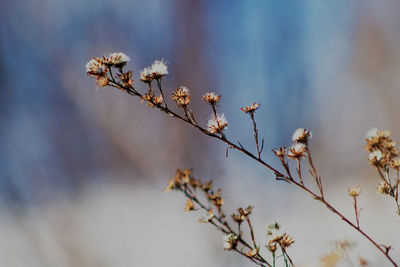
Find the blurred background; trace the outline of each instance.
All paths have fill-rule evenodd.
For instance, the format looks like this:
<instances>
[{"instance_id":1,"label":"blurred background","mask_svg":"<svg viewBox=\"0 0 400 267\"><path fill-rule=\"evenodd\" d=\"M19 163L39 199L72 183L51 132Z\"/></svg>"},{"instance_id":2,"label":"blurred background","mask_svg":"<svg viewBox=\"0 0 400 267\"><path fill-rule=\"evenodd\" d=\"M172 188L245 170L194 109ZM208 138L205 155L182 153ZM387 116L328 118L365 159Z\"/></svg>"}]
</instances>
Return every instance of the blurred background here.
<instances>
[{"instance_id":1,"label":"blurred background","mask_svg":"<svg viewBox=\"0 0 400 267\"><path fill-rule=\"evenodd\" d=\"M314 131L311 146L315 161L322 176L327 198L346 215L353 218L352 200L347 196L347 187L358 184L364 188L359 202L363 208L360 225L380 243L394 245L393 257L400 262L399 220L392 200L375 193L379 179L366 160L367 154L363 148L366 132L373 127L393 130L393 140L400 140L400 126L398 122L400 94L400 3L396 1L271 1L103 0L20 0L1 2L0 53L0 266L25 267L114 266L252 266L250 262L233 253L223 251L221 234L209 226L197 223L202 213L184 213L184 197L178 193L162 193L167 181L177 168L194 168L194 177L214 180L216 186L223 188L227 213L240 206L255 205L253 218L259 242L267 242L265 225L276 220L297 241L288 251L298 266L319 266L321 257L331 251L335 241L346 239L355 244L349 259L343 260L340 266L358 266L358 257L364 258L373 266L385 266L389 263L373 246L320 204L288 184L275 181L273 174L233 150L225 157L225 146L172 119L112 88L95 89L95 80L86 76L85 63L93 57L120 50L132 57L128 67L134 70L136 80L140 70L160 58L168 60L170 74L163 82L169 92L178 86L185 85L191 89L193 100L192 108L205 124L211 110L199 99L204 92L214 91L223 96L220 108L229 121L228 138L239 141L249 149L254 150L250 121L238 108L257 100L262 105L256 116L261 136L265 138L264 159L278 166L270 149L289 144L293 131L301 126Z\"/></svg>"}]
</instances>

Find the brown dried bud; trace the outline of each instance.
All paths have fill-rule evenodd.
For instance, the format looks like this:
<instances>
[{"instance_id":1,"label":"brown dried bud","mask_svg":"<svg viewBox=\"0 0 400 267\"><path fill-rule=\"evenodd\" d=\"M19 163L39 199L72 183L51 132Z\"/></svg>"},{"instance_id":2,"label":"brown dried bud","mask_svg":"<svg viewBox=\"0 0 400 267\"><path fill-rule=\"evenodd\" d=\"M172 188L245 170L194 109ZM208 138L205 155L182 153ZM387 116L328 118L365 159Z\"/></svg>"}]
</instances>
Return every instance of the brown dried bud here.
<instances>
[{"instance_id":1,"label":"brown dried bud","mask_svg":"<svg viewBox=\"0 0 400 267\"><path fill-rule=\"evenodd\" d=\"M175 101L178 106L187 106L190 102L190 91L187 87L183 86L177 88L175 92L173 92L171 98Z\"/></svg>"},{"instance_id":2,"label":"brown dried bud","mask_svg":"<svg viewBox=\"0 0 400 267\"><path fill-rule=\"evenodd\" d=\"M260 107L260 104L256 103L253 102L250 106L247 106L240 108L241 111L247 114L249 113L252 114Z\"/></svg>"},{"instance_id":3,"label":"brown dried bud","mask_svg":"<svg viewBox=\"0 0 400 267\"><path fill-rule=\"evenodd\" d=\"M352 188L348 188L348 192L349 196L353 197L354 198L358 197L360 195L361 191L361 187L359 186L355 186Z\"/></svg>"},{"instance_id":4,"label":"brown dried bud","mask_svg":"<svg viewBox=\"0 0 400 267\"><path fill-rule=\"evenodd\" d=\"M301 159L303 157L306 150L306 146L302 143L297 143L293 145L292 145L289 150L288 157L291 159Z\"/></svg>"},{"instance_id":5,"label":"brown dried bud","mask_svg":"<svg viewBox=\"0 0 400 267\"><path fill-rule=\"evenodd\" d=\"M220 101L221 97L221 96L216 94L212 92L207 92L209 93L205 93L202 97L203 100L211 105L215 106Z\"/></svg>"},{"instance_id":6,"label":"brown dried bud","mask_svg":"<svg viewBox=\"0 0 400 267\"><path fill-rule=\"evenodd\" d=\"M232 250L236 248L238 240L238 236L232 233L225 235L223 239L224 250Z\"/></svg>"},{"instance_id":7,"label":"brown dried bud","mask_svg":"<svg viewBox=\"0 0 400 267\"><path fill-rule=\"evenodd\" d=\"M273 149L274 154L279 158L282 160L285 158L286 154L286 149L285 147L281 147L277 149Z\"/></svg>"},{"instance_id":8,"label":"brown dried bud","mask_svg":"<svg viewBox=\"0 0 400 267\"><path fill-rule=\"evenodd\" d=\"M280 241L281 246L284 248L290 247L292 243L293 244L295 242L288 234L284 233L282 236L282 239Z\"/></svg>"},{"instance_id":9,"label":"brown dried bud","mask_svg":"<svg viewBox=\"0 0 400 267\"><path fill-rule=\"evenodd\" d=\"M191 211L194 210L194 204L192 200L193 199L187 199L187 201L185 205L185 209L183 210L187 211Z\"/></svg>"}]
</instances>

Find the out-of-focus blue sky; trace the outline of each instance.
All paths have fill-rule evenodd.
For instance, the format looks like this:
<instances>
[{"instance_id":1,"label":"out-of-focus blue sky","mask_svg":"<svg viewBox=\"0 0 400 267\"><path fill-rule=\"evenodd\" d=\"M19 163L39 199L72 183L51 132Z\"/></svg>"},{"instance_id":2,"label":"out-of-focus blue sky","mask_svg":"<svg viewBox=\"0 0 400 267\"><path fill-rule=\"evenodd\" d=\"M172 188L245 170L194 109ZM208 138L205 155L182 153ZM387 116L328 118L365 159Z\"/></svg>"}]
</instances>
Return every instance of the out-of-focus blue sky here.
<instances>
[{"instance_id":1,"label":"out-of-focus blue sky","mask_svg":"<svg viewBox=\"0 0 400 267\"><path fill-rule=\"evenodd\" d=\"M368 184L371 207L383 200L374 195L375 178L367 163L362 149L365 133L370 127L392 128L395 139L400 140L400 127L398 123L400 74L399 4L395 1L219 1L151 0L79 1L53 0L33 1L3 1L0 11L1 22L0 31L0 201L5 220L25 220L26 212L42 220L36 212L50 203L70 203L73 216L79 217L82 200L95 204L99 192L90 188L114 186L102 193L111 196L107 205L126 201L116 198L115 184L132 189L133 199L157 205L151 194L157 194L176 167L194 167L200 176L214 179L237 199L231 199L235 204L246 205L253 201L263 210L262 218L274 215L295 228L290 222L301 215L293 204L305 197L292 189L272 181L274 177L233 151L226 160L224 146L206 138L189 128L147 108L136 100L109 88L95 90L94 81L86 76L84 65L92 57L115 51L125 52L133 59L128 66L135 71L136 85L139 71L156 59L165 58L168 62L170 74L165 80L165 87L170 90L181 85L189 86L193 95L193 109L205 123L210 112L199 98L204 92L214 91L222 95L221 112L225 113L229 123L227 136L251 149L253 145L249 119L238 109L254 101L262 104L256 115L261 136L265 138L265 159L271 159L270 148L290 144L291 133L300 126L312 129L314 133L312 146L322 173L332 187L332 197L340 195L349 182ZM66 253L65 266L92 266L90 261L79 261L76 255ZM45 261L46 253L38 255L28 249L39 266L60 266L58 261ZM308 261L301 238L296 254L302 263ZM334 237L329 235L324 242L314 245L319 248L314 260L324 251L321 247ZM48 211L56 218L71 218L62 211ZM128 266L123 260L118 264L111 260L103 266ZM28 266L15 262L11 256L7 266ZM278 206L266 203L276 203L282 194L288 195ZM391 235L383 230L377 235L383 239ZM292 211L293 215L278 213L281 208ZM118 228L118 222L111 223L104 226ZM122 224L136 216L134 208L132 214ZM12 235L8 238L18 243L18 237ZM377 257L370 260L379 263L382 259ZM184 219L178 216L176 226ZM131 245L127 240L127 254ZM18 244L14 250L18 258ZM49 237L58 237L57 231ZM376 221L370 219L372 228ZM308 216L317 216L319 211ZM203 240L206 245L212 240Z\"/></svg>"}]
</instances>

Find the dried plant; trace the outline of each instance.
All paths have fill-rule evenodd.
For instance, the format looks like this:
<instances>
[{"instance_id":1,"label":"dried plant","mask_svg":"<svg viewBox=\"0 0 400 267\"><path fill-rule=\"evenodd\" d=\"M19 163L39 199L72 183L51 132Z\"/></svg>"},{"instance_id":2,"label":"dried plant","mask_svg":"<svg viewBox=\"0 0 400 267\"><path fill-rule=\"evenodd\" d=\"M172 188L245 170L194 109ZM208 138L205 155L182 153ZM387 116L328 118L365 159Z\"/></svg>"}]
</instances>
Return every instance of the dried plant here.
<instances>
[{"instance_id":1,"label":"dried plant","mask_svg":"<svg viewBox=\"0 0 400 267\"><path fill-rule=\"evenodd\" d=\"M387 130L385 131L379 131L375 128L367 132L366 144L365 148L369 153L368 160L372 166L374 166L378 173L381 180L377 188L377 191L392 198L395 202L398 214L400 215L399 190L400 180L399 176L400 162L398 144L390 139L391 132Z\"/></svg>"},{"instance_id":2,"label":"dried plant","mask_svg":"<svg viewBox=\"0 0 400 267\"><path fill-rule=\"evenodd\" d=\"M348 189L348 194L353 200L355 215L355 222L345 216L326 199L321 177L316 170L309 147L309 142L312 137L311 131L301 128L295 131L292 138L293 144L289 148L281 147L273 150L274 155L279 159L282 171L264 161L261 156L264 148L264 140L259 141L259 134L255 118L255 114L261 105L253 103L249 106L244 107L240 110L248 115L252 123L256 154L242 146L240 142L236 143L227 138L225 132L228 126L228 122L223 113L218 113L217 108L222 96L210 92L204 94L202 98L211 108L212 112L208 120L207 127L199 124L194 113L190 108L191 99L190 90L183 86L179 87L172 93L171 97L179 111L174 111L168 107L162 85L162 80L168 73L168 69L164 60L157 60L149 67L144 68L140 74L140 79L146 86L143 92L133 85L132 71L123 71L130 58L123 53L114 53L101 58L94 58L87 63L86 68L88 75L96 78L98 87L111 86L138 98L149 106L192 126L208 136L215 138L226 144L228 149L234 149L246 155L274 173L276 180L285 182L303 191L325 206L329 210L338 216L348 225L363 236L384 255L393 266L398 266L391 256L391 246L378 244L360 225L360 209L357 201L361 191L361 187L357 186ZM237 230L229 223L223 210L223 199L221 195L221 190L213 191L211 182L202 182L193 178L189 170L178 170L174 178L170 179L167 190L173 189L181 192L188 198L184 210L191 211L201 209L205 211L207 215L200 221L211 224L224 234L224 249L236 251L260 266L275 266L277 257L274 255L279 247L285 266L294 265L286 250L294 242L288 234L278 234L279 224L268 225L268 234L273 236L265 246L272 256L272 263L266 260L260 253L260 247L256 241L252 225L249 216L252 211L252 207L240 208L232 215L232 219L237 225ZM400 161L397 144L390 139L390 132L373 129L368 133L366 149L371 153L368 159L377 170L382 181L378 187L378 191L391 197L395 200L398 212L400 210L398 197ZM247 223L250 233L251 242L247 242L241 230L241 223ZM152 84L157 86L160 95L156 95ZM290 161L295 162L295 172L292 172ZM308 169L308 175L304 175L304 169ZM394 170L394 177L390 176ZM113 70L118 72L115 76ZM201 199L199 192L203 194Z\"/></svg>"}]
</instances>

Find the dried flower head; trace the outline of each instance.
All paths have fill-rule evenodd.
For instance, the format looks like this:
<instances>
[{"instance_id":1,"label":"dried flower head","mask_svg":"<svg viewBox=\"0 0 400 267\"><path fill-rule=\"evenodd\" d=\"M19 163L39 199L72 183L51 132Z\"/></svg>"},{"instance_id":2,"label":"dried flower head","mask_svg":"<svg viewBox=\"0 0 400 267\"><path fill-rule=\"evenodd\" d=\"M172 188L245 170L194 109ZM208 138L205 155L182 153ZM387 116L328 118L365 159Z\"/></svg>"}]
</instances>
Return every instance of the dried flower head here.
<instances>
[{"instance_id":1,"label":"dried flower head","mask_svg":"<svg viewBox=\"0 0 400 267\"><path fill-rule=\"evenodd\" d=\"M143 69L140 73L140 80L145 83L151 83L153 81L154 77L152 73L151 67L147 67Z\"/></svg>"},{"instance_id":2,"label":"dried flower head","mask_svg":"<svg viewBox=\"0 0 400 267\"><path fill-rule=\"evenodd\" d=\"M281 238L280 243L283 248L287 248L291 246L291 243L292 245L295 241L287 234L285 232L282 236L282 240Z\"/></svg>"},{"instance_id":3,"label":"dried flower head","mask_svg":"<svg viewBox=\"0 0 400 267\"><path fill-rule=\"evenodd\" d=\"M215 216L211 207L208 211L207 215L208 216L204 218L200 218L199 221L202 223L207 223L211 221Z\"/></svg>"},{"instance_id":4,"label":"dried flower head","mask_svg":"<svg viewBox=\"0 0 400 267\"><path fill-rule=\"evenodd\" d=\"M150 83L155 79L160 79L165 76L168 75L168 68L164 59L160 59L162 60L155 60L151 66L143 69L140 74L140 80L146 83Z\"/></svg>"},{"instance_id":5,"label":"dried flower head","mask_svg":"<svg viewBox=\"0 0 400 267\"><path fill-rule=\"evenodd\" d=\"M241 223L245 220L245 216L239 213L240 214L234 214L236 213L232 214L232 218L235 222L240 224Z\"/></svg>"},{"instance_id":6,"label":"dried flower head","mask_svg":"<svg viewBox=\"0 0 400 267\"><path fill-rule=\"evenodd\" d=\"M187 87L183 86L182 86L178 88L177 88L175 92L172 93L172 98L176 103L179 106L185 106L189 104L190 102L190 91Z\"/></svg>"},{"instance_id":7,"label":"dried flower head","mask_svg":"<svg viewBox=\"0 0 400 267\"><path fill-rule=\"evenodd\" d=\"M260 104L254 102L249 106L247 106L240 108L241 111L247 114L249 113L252 114L260 107Z\"/></svg>"},{"instance_id":8,"label":"dried flower head","mask_svg":"<svg viewBox=\"0 0 400 267\"><path fill-rule=\"evenodd\" d=\"M163 99L162 95L156 96L155 97L154 92L155 91L151 90L148 92L141 96L141 103L146 102L148 107L155 107L160 105L163 103Z\"/></svg>"},{"instance_id":9,"label":"dried flower head","mask_svg":"<svg viewBox=\"0 0 400 267\"><path fill-rule=\"evenodd\" d=\"M272 243L274 244L267 244L266 247L270 252L274 254L275 253L277 248L276 243Z\"/></svg>"},{"instance_id":10,"label":"dried flower head","mask_svg":"<svg viewBox=\"0 0 400 267\"><path fill-rule=\"evenodd\" d=\"M117 52L113 53L110 53L107 57L103 57L102 61L103 61L104 64L108 66L114 66L118 68L122 68L126 63L130 61L130 57L125 54L121 52Z\"/></svg>"},{"instance_id":11,"label":"dried flower head","mask_svg":"<svg viewBox=\"0 0 400 267\"><path fill-rule=\"evenodd\" d=\"M212 92L207 92L209 93L205 93L202 97L203 100L211 105L215 106L220 101L221 97L221 96L216 94Z\"/></svg>"},{"instance_id":12,"label":"dried flower head","mask_svg":"<svg viewBox=\"0 0 400 267\"><path fill-rule=\"evenodd\" d=\"M168 192L174 189L176 189L176 185L175 180L174 178L170 178L168 182L168 184L166 188L165 187L164 192Z\"/></svg>"},{"instance_id":13,"label":"dried flower head","mask_svg":"<svg viewBox=\"0 0 400 267\"><path fill-rule=\"evenodd\" d=\"M371 165L378 167L383 167L385 164L385 159L381 151L380 150L376 150L376 151L371 152L369 156L368 155L368 159Z\"/></svg>"},{"instance_id":14,"label":"dried flower head","mask_svg":"<svg viewBox=\"0 0 400 267\"><path fill-rule=\"evenodd\" d=\"M391 192L391 188L389 184L387 182L381 181L378 186L377 188L377 192L381 194L390 194Z\"/></svg>"},{"instance_id":15,"label":"dried flower head","mask_svg":"<svg viewBox=\"0 0 400 267\"><path fill-rule=\"evenodd\" d=\"M177 187L180 187L183 183L183 177L184 173L181 169L177 169L174 179L175 179L175 183Z\"/></svg>"},{"instance_id":16,"label":"dried flower head","mask_svg":"<svg viewBox=\"0 0 400 267\"><path fill-rule=\"evenodd\" d=\"M256 247L252 249L245 254L249 257L254 257L258 254L259 250L259 247Z\"/></svg>"},{"instance_id":17,"label":"dried flower head","mask_svg":"<svg viewBox=\"0 0 400 267\"><path fill-rule=\"evenodd\" d=\"M230 234L225 235L223 239L223 242L224 250L230 250L235 249L238 241L238 236L232 233L228 233Z\"/></svg>"},{"instance_id":18,"label":"dried flower head","mask_svg":"<svg viewBox=\"0 0 400 267\"><path fill-rule=\"evenodd\" d=\"M400 158L394 158L396 159L392 159L391 163L391 167L394 169L396 169L398 171L400 168Z\"/></svg>"},{"instance_id":19,"label":"dried flower head","mask_svg":"<svg viewBox=\"0 0 400 267\"><path fill-rule=\"evenodd\" d=\"M207 193L212 187L212 181L210 180L211 181L207 181L203 184L200 185L202 186L200 186L203 191Z\"/></svg>"},{"instance_id":20,"label":"dried flower head","mask_svg":"<svg viewBox=\"0 0 400 267\"><path fill-rule=\"evenodd\" d=\"M392 141L390 136L391 132L387 130L385 131L379 131L375 128L370 130L367 134L366 143L365 149L370 152L368 159L372 165L378 168L384 168L389 167L398 168L397 162L392 160L400 155L399 150L397 146L397 142Z\"/></svg>"},{"instance_id":21,"label":"dried flower head","mask_svg":"<svg viewBox=\"0 0 400 267\"><path fill-rule=\"evenodd\" d=\"M163 99L162 95L160 95L153 98L154 105L155 104L157 106L161 105L163 103Z\"/></svg>"},{"instance_id":22,"label":"dried flower head","mask_svg":"<svg viewBox=\"0 0 400 267\"><path fill-rule=\"evenodd\" d=\"M221 208L221 207L224 203L224 201L221 195L222 191L221 189L218 189L216 193L210 192L207 196L210 201L219 209Z\"/></svg>"},{"instance_id":23,"label":"dried flower head","mask_svg":"<svg viewBox=\"0 0 400 267\"><path fill-rule=\"evenodd\" d=\"M101 59L93 57L86 65L86 71L88 75L95 76L103 76L107 73L108 69L108 67L104 64L103 64Z\"/></svg>"},{"instance_id":24,"label":"dried flower head","mask_svg":"<svg viewBox=\"0 0 400 267\"><path fill-rule=\"evenodd\" d=\"M191 211L194 210L194 204L192 200L193 199L188 198L190 199L187 199L187 201L185 205L185 209L183 210L187 211Z\"/></svg>"},{"instance_id":25,"label":"dried flower head","mask_svg":"<svg viewBox=\"0 0 400 267\"><path fill-rule=\"evenodd\" d=\"M168 68L166 65L167 62L162 59L160 60L155 60L151 67L150 68L151 71L150 71L155 79L159 79L167 75L168 75Z\"/></svg>"},{"instance_id":26,"label":"dried flower head","mask_svg":"<svg viewBox=\"0 0 400 267\"><path fill-rule=\"evenodd\" d=\"M97 78L96 83L98 87L96 88L101 87L106 87L104 86L108 85L108 81L109 81L108 77L105 73L105 75L101 75L97 76Z\"/></svg>"},{"instance_id":27,"label":"dried flower head","mask_svg":"<svg viewBox=\"0 0 400 267\"><path fill-rule=\"evenodd\" d=\"M190 177L189 182L190 186L191 186L195 189L201 185L201 181L199 180L193 179L195 178Z\"/></svg>"},{"instance_id":28,"label":"dried flower head","mask_svg":"<svg viewBox=\"0 0 400 267\"><path fill-rule=\"evenodd\" d=\"M371 129L367 132L366 137L369 140L371 140L375 138L378 138L378 130L377 128L373 128Z\"/></svg>"},{"instance_id":29,"label":"dried flower head","mask_svg":"<svg viewBox=\"0 0 400 267\"><path fill-rule=\"evenodd\" d=\"M129 71L125 73L121 73L117 75L118 77L121 81L124 87L132 87L133 85L132 75L132 71Z\"/></svg>"},{"instance_id":30,"label":"dried flower head","mask_svg":"<svg viewBox=\"0 0 400 267\"><path fill-rule=\"evenodd\" d=\"M353 197L354 198L358 197L360 195L361 191L361 187L359 186L355 186L352 188L348 188L348 192L349 196Z\"/></svg>"},{"instance_id":31,"label":"dried flower head","mask_svg":"<svg viewBox=\"0 0 400 267\"><path fill-rule=\"evenodd\" d=\"M249 205L248 207L244 209L240 208L238 210L239 213L246 218L247 217L252 213L253 207Z\"/></svg>"},{"instance_id":32,"label":"dried flower head","mask_svg":"<svg viewBox=\"0 0 400 267\"><path fill-rule=\"evenodd\" d=\"M222 134L223 130L228 127L228 123L224 115L225 114L217 114L217 116L211 115L211 117L209 118L207 126L209 131L210 132L214 134Z\"/></svg>"},{"instance_id":33,"label":"dried flower head","mask_svg":"<svg viewBox=\"0 0 400 267\"><path fill-rule=\"evenodd\" d=\"M298 143L302 143L307 144L310 138L311 140L312 136L312 132L307 130L303 128L299 128L293 133L292 140L293 142Z\"/></svg>"},{"instance_id":34,"label":"dried flower head","mask_svg":"<svg viewBox=\"0 0 400 267\"><path fill-rule=\"evenodd\" d=\"M290 148L288 153L288 157L292 159L301 159L303 157L306 150L306 146L302 143L294 143Z\"/></svg>"},{"instance_id":35,"label":"dried flower head","mask_svg":"<svg viewBox=\"0 0 400 267\"><path fill-rule=\"evenodd\" d=\"M367 151L371 152L377 150L381 150L386 146L390 147L396 144L387 144L392 142L391 137L390 139L391 131L387 130L380 131L376 128L372 128L374 129L369 130L366 136L366 140L367 144L365 147Z\"/></svg>"},{"instance_id":36,"label":"dried flower head","mask_svg":"<svg viewBox=\"0 0 400 267\"><path fill-rule=\"evenodd\" d=\"M282 160L285 158L286 154L286 149L285 147L281 147L277 149L273 149L274 154L279 158Z\"/></svg>"},{"instance_id":37,"label":"dried flower head","mask_svg":"<svg viewBox=\"0 0 400 267\"><path fill-rule=\"evenodd\" d=\"M141 98L141 103L146 102L147 104L147 106L152 107L154 106L152 102L155 96L154 95L152 90L148 91L150 92L144 94Z\"/></svg>"}]
</instances>

